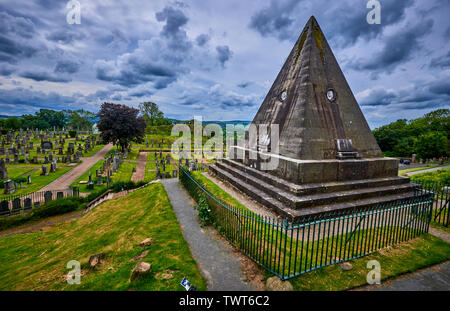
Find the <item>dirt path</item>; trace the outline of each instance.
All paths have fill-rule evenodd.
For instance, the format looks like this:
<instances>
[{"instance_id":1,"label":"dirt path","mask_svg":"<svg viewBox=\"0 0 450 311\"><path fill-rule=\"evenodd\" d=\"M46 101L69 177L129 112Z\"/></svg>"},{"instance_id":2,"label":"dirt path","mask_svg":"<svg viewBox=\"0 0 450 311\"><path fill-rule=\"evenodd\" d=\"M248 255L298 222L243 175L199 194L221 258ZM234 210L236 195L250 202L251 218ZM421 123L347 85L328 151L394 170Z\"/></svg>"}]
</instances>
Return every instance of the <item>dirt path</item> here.
<instances>
[{"instance_id":1,"label":"dirt path","mask_svg":"<svg viewBox=\"0 0 450 311\"><path fill-rule=\"evenodd\" d=\"M145 170L148 152L140 152L139 155L138 159L138 163L136 167L136 171L133 174L131 178L131 181L136 182L144 180L145 176Z\"/></svg>"},{"instance_id":2,"label":"dirt path","mask_svg":"<svg viewBox=\"0 0 450 311\"><path fill-rule=\"evenodd\" d=\"M107 144L94 155L90 157L81 158L82 163L78 165L65 174L43 188L38 191L57 190L69 188L72 183L77 179L91 167L100 160L103 159L106 153L113 148L113 144Z\"/></svg>"}]
</instances>

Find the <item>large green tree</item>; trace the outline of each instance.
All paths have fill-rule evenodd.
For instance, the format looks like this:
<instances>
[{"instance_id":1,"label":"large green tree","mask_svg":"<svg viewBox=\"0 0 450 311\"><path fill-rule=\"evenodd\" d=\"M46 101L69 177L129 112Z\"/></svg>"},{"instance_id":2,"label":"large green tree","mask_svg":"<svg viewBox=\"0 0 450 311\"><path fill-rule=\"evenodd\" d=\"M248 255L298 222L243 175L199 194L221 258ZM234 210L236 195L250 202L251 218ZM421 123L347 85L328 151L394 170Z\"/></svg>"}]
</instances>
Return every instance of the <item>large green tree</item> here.
<instances>
[{"instance_id":1,"label":"large green tree","mask_svg":"<svg viewBox=\"0 0 450 311\"><path fill-rule=\"evenodd\" d=\"M100 118L97 124L99 130L102 138L106 142L111 142L114 144L119 146L122 151L129 148L131 142L135 142L139 143L143 142L146 127L144 118L138 116L139 112L137 109L123 105L104 102L101 106L99 113L97 114Z\"/></svg>"},{"instance_id":2,"label":"large green tree","mask_svg":"<svg viewBox=\"0 0 450 311\"><path fill-rule=\"evenodd\" d=\"M447 138L445 134L441 132L429 132L419 136L414 145L415 150L420 159L428 160L435 157L437 158L445 155L447 146Z\"/></svg>"},{"instance_id":3,"label":"large green tree","mask_svg":"<svg viewBox=\"0 0 450 311\"><path fill-rule=\"evenodd\" d=\"M164 122L164 115L162 111L161 112L157 104L153 102L144 102L139 104L139 109L141 113L145 119L148 126L158 125L162 125Z\"/></svg>"}]
</instances>

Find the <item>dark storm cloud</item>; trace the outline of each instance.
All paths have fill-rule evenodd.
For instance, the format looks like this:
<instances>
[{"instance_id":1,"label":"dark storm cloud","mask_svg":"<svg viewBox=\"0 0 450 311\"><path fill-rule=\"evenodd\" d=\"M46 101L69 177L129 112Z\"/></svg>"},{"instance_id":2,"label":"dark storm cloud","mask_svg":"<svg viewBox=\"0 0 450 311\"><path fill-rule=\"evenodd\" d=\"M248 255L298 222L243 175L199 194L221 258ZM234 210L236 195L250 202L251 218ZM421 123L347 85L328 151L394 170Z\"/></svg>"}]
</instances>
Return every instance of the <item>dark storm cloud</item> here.
<instances>
[{"instance_id":1,"label":"dark storm cloud","mask_svg":"<svg viewBox=\"0 0 450 311\"><path fill-rule=\"evenodd\" d=\"M403 20L405 16L405 10L413 5L414 1L410 0L399 1L395 0L387 0L381 1L381 24L367 24L366 17L370 10L366 7L367 1L340 1L336 2L320 1L309 2L294 0L271 0L270 4L256 12L251 18L249 27L255 30L265 37L271 36L283 40L293 40L297 39L300 30L311 15L315 15L329 39L336 39L336 43L342 46L352 45L360 38L368 39L373 38L380 34L384 28L397 23ZM301 5L308 4L308 10L304 9Z\"/></svg>"},{"instance_id":2,"label":"dark storm cloud","mask_svg":"<svg viewBox=\"0 0 450 311\"><path fill-rule=\"evenodd\" d=\"M78 72L79 68L80 68L80 64L77 62L69 60L61 60L57 62L57 63L54 70L55 73L65 73L72 74Z\"/></svg>"},{"instance_id":3,"label":"dark storm cloud","mask_svg":"<svg viewBox=\"0 0 450 311\"><path fill-rule=\"evenodd\" d=\"M209 35L205 34L200 34L200 35L196 37L196 42L198 46L204 46L210 39Z\"/></svg>"},{"instance_id":4,"label":"dark storm cloud","mask_svg":"<svg viewBox=\"0 0 450 311\"><path fill-rule=\"evenodd\" d=\"M429 66L432 68L438 68L442 69L449 68L450 66L450 50L447 54L441 57L437 57L432 59Z\"/></svg>"},{"instance_id":5,"label":"dark storm cloud","mask_svg":"<svg viewBox=\"0 0 450 311\"><path fill-rule=\"evenodd\" d=\"M400 1L394 0L385 1L380 1L381 7L381 24L369 24L366 20L367 15L371 9L367 9L365 0L355 3L339 2L335 8L325 12L323 19L326 26L330 20L333 22L332 27L327 27L328 32L327 36L331 38L337 38L339 43L344 46L354 44L359 38L370 39L375 37L380 34L385 27L398 23L404 19L405 15L405 10L411 6L414 2L413 0L404 0Z\"/></svg>"},{"instance_id":6,"label":"dark storm cloud","mask_svg":"<svg viewBox=\"0 0 450 311\"><path fill-rule=\"evenodd\" d=\"M19 76L30 79L40 82L40 81L59 82L67 82L71 81L71 79L60 77L56 75L54 75L46 71L26 71L19 73Z\"/></svg>"},{"instance_id":7,"label":"dark storm cloud","mask_svg":"<svg viewBox=\"0 0 450 311\"><path fill-rule=\"evenodd\" d=\"M79 40L85 38L85 36L82 32L78 32L67 30L56 30L46 35L46 39L55 42L65 44L69 44L75 41L75 40Z\"/></svg>"},{"instance_id":8,"label":"dark storm cloud","mask_svg":"<svg viewBox=\"0 0 450 311\"><path fill-rule=\"evenodd\" d=\"M228 46L218 46L217 45L216 50L218 54L218 59L222 66L224 66L226 62L230 59L233 53L232 52Z\"/></svg>"},{"instance_id":9,"label":"dark storm cloud","mask_svg":"<svg viewBox=\"0 0 450 311\"><path fill-rule=\"evenodd\" d=\"M422 23L419 23L413 26L408 26L401 29L397 32L386 37L383 41L383 45L381 51L375 54L369 59L359 59L350 63L350 67L359 70L370 70L372 74L376 74L380 71L385 71L390 72L396 68L399 65L411 59L414 52L419 50L421 42L420 40L424 35L429 33L433 25L433 20L428 20Z\"/></svg>"},{"instance_id":10,"label":"dark storm cloud","mask_svg":"<svg viewBox=\"0 0 450 311\"><path fill-rule=\"evenodd\" d=\"M429 82L416 83L411 87L404 89L400 89L396 90L377 87L366 91L362 99L359 100L359 104L364 107L394 106L398 109L419 109L439 107L443 105L448 105L448 101L450 100L450 82L446 80L437 79Z\"/></svg>"},{"instance_id":11,"label":"dark storm cloud","mask_svg":"<svg viewBox=\"0 0 450 311\"><path fill-rule=\"evenodd\" d=\"M77 97L73 96L64 96L59 94L55 92L51 92L47 94L43 92L37 91L32 90L19 87L21 88L17 88L6 90L0 89L0 105L9 105L14 106L18 105L23 106L28 106L40 108L62 109L66 109L68 107L72 107L77 105Z\"/></svg>"},{"instance_id":12,"label":"dark storm cloud","mask_svg":"<svg viewBox=\"0 0 450 311\"><path fill-rule=\"evenodd\" d=\"M271 0L269 6L262 9L253 15L250 22L249 27L257 31L263 36L275 36L282 40L285 39L290 39L292 36L290 31L290 27L296 18L290 16L295 14L295 7L302 1L294 0L283 1L275 0Z\"/></svg>"},{"instance_id":13,"label":"dark storm cloud","mask_svg":"<svg viewBox=\"0 0 450 311\"><path fill-rule=\"evenodd\" d=\"M181 10L170 7L165 7L162 11L155 14L157 20L161 22L166 20L166 23L162 30L161 34L167 36L176 36L180 32L184 32L180 28L188 23L188 19L186 16Z\"/></svg>"}]
</instances>

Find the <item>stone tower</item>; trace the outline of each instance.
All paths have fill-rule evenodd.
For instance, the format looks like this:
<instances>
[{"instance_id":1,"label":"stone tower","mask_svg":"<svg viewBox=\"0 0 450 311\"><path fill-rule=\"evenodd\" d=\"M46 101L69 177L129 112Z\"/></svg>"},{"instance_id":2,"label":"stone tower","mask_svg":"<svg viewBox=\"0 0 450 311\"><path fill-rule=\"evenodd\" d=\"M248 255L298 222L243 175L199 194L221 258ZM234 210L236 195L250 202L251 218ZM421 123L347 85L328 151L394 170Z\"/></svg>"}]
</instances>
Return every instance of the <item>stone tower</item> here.
<instances>
[{"instance_id":1,"label":"stone tower","mask_svg":"<svg viewBox=\"0 0 450 311\"><path fill-rule=\"evenodd\" d=\"M229 146L233 150L231 159L226 159L211 167L211 172L226 180L258 201L284 215L295 218L326 211L367 206L411 198L414 194L414 186L410 184L408 178L398 177L398 160L390 158L383 158L379 147L345 78L315 18L311 17L305 26L251 124L258 126L262 124L279 124L279 150L275 154L271 148L271 137L270 132L264 135L250 135L246 133L245 146ZM263 171L260 163L276 158L278 164L276 168Z\"/></svg>"}]
</instances>

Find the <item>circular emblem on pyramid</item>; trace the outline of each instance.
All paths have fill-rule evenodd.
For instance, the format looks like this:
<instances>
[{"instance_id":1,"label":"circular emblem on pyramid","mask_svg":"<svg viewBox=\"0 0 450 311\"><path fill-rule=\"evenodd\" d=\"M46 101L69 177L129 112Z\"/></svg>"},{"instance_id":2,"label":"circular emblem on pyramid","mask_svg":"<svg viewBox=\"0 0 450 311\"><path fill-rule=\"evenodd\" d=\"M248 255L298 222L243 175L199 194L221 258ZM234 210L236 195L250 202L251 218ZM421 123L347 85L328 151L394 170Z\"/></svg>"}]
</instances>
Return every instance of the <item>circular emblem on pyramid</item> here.
<instances>
[{"instance_id":1,"label":"circular emblem on pyramid","mask_svg":"<svg viewBox=\"0 0 450 311\"><path fill-rule=\"evenodd\" d=\"M282 92L280 97L281 101L284 101L287 97L287 91L284 91Z\"/></svg>"},{"instance_id":2,"label":"circular emblem on pyramid","mask_svg":"<svg viewBox=\"0 0 450 311\"><path fill-rule=\"evenodd\" d=\"M336 94L334 90L332 89L328 89L326 93L326 95L327 99L331 102L335 100L336 98Z\"/></svg>"}]
</instances>

